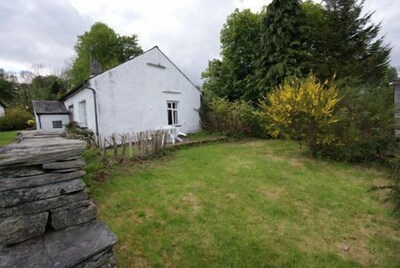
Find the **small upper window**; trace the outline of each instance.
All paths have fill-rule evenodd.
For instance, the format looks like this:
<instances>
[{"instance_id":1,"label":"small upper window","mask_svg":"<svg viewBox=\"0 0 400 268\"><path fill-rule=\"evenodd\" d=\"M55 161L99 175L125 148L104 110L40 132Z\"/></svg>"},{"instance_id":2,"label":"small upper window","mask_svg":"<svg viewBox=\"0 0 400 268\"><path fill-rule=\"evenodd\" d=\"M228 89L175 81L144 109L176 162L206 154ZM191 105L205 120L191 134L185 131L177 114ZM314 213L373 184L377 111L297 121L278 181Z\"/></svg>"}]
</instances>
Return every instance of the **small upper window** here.
<instances>
[{"instance_id":1,"label":"small upper window","mask_svg":"<svg viewBox=\"0 0 400 268\"><path fill-rule=\"evenodd\" d=\"M62 128L62 121L60 120L56 121L52 121L52 124L53 128Z\"/></svg>"},{"instance_id":2,"label":"small upper window","mask_svg":"<svg viewBox=\"0 0 400 268\"><path fill-rule=\"evenodd\" d=\"M178 123L178 102L176 101L168 101L167 104L168 123L168 125L177 125Z\"/></svg>"}]
</instances>

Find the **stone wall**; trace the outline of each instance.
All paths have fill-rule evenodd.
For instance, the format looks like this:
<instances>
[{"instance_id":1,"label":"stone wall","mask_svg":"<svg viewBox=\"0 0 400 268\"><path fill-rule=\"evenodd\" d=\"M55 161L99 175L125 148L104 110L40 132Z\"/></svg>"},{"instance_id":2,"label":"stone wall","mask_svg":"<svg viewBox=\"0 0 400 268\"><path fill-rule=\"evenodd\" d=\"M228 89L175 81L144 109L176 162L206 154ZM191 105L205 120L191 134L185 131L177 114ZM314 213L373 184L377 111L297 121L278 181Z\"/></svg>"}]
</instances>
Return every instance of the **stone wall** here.
<instances>
[{"instance_id":1,"label":"stone wall","mask_svg":"<svg viewBox=\"0 0 400 268\"><path fill-rule=\"evenodd\" d=\"M113 255L112 248L116 241L115 235L103 224L96 220L96 207L85 191L85 185L81 178L85 173L83 169L84 165L81 155L85 147L85 142L76 140L68 140L61 137L59 133L35 131L20 133L19 140L10 145L0 148L0 267L116 267L116 261Z\"/></svg>"}]
</instances>

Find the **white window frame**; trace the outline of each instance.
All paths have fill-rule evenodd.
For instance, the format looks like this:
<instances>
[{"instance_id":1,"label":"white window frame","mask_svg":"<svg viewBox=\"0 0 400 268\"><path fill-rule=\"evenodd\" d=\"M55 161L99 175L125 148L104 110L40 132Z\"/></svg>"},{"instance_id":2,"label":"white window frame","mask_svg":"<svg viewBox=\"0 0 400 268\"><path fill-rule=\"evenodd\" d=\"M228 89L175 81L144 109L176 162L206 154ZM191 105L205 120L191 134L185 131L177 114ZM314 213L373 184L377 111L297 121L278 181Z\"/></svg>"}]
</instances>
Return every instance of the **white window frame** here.
<instances>
[{"instance_id":1,"label":"white window frame","mask_svg":"<svg viewBox=\"0 0 400 268\"><path fill-rule=\"evenodd\" d=\"M168 125L173 126L179 125L179 102L177 101L167 101L167 121ZM170 112L171 114L171 118L172 122L170 124Z\"/></svg>"},{"instance_id":2,"label":"white window frame","mask_svg":"<svg viewBox=\"0 0 400 268\"><path fill-rule=\"evenodd\" d=\"M79 122L81 126L86 127L87 127L87 113L86 100L85 100L78 102L79 110Z\"/></svg>"}]
</instances>

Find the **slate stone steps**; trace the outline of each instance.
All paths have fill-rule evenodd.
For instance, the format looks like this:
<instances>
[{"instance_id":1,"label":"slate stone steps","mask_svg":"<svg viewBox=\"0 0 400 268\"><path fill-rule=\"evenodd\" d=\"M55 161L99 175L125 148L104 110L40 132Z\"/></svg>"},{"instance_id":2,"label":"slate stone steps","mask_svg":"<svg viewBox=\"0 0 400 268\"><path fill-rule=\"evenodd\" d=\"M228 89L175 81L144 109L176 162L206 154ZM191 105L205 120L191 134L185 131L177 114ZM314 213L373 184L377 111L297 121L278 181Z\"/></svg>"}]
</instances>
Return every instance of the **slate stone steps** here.
<instances>
[{"instance_id":1,"label":"slate stone steps","mask_svg":"<svg viewBox=\"0 0 400 268\"><path fill-rule=\"evenodd\" d=\"M115 267L116 261L112 252L112 246L116 243L116 238L106 226L96 220L97 213L96 206L85 191L85 185L82 178L85 174L83 169L85 164L81 157L86 145L84 141L68 140L53 132L49 133L41 132L24 132L19 136L18 141L5 147L0 148L0 267Z\"/></svg>"},{"instance_id":2,"label":"slate stone steps","mask_svg":"<svg viewBox=\"0 0 400 268\"><path fill-rule=\"evenodd\" d=\"M43 236L31 239L19 244L3 247L0 251L0 267L18 268L22 267L26 268L35 267L51 268L56 267L115 267L116 261L112 253L112 246L117 240L114 234L108 229L106 225L95 220L88 223L66 228L62 230L53 232L48 232Z\"/></svg>"}]
</instances>

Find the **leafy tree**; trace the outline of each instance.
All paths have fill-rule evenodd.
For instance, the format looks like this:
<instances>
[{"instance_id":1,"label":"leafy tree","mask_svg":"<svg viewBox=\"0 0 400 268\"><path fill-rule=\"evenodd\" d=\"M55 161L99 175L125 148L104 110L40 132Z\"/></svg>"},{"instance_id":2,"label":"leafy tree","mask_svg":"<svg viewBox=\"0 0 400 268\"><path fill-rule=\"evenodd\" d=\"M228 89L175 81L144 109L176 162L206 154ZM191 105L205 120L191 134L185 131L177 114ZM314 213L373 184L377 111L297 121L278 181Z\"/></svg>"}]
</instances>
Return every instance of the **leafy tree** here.
<instances>
[{"instance_id":1,"label":"leafy tree","mask_svg":"<svg viewBox=\"0 0 400 268\"><path fill-rule=\"evenodd\" d=\"M73 85L75 85L90 77L90 64L93 59L96 59L101 65L104 70L109 69L125 61L129 56L141 54L142 50L137 44L137 37L134 35L130 37L124 36L121 37L116 34L115 31L103 23L97 22L91 26L90 31L86 32L82 35L78 37L78 41L75 46L75 50L78 55L72 65L71 74L71 81Z\"/></svg>"},{"instance_id":2,"label":"leafy tree","mask_svg":"<svg viewBox=\"0 0 400 268\"><path fill-rule=\"evenodd\" d=\"M0 100L3 104L7 104L11 102L15 97L16 92L15 87L16 78L8 73L5 72L4 69L0 69Z\"/></svg>"},{"instance_id":3,"label":"leafy tree","mask_svg":"<svg viewBox=\"0 0 400 268\"><path fill-rule=\"evenodd\" d=\"M259 43L261 34L262 18L262 14L256 13L252 13L248 8L240 12L237 8L228 18L221 33L221 44L222 48L221 55L225 66L229 73L229 78L227 81L227 86L230 91L229 97L232 99L241 99L247 101L256 101L256 98L259 94L253 90L253 88L247 86L255 72L255 61L260 56L259 51Z\"/></svg>"},{"instance_id":4,"label":"leafy tree","mask_svg":"<svg viewBox=\"0 0 400 268\"><path fill-rule=\"evenodd\" d=\"M13 100L12 106L17 106L24 107L26 110L31 111L33 110L32 105L32 97L31 84L25 83L18 83L16 87L16 95L14 99Z\"/></svg>"},{"instance_id":5,"label":"leafy tree","mask_svg":"<svg viewBox=\"0 0 400 268\"><path fill-rule=\"evenodd\" d=\"M131 36L119 36L119 44L120 46L119 51L120 49L119 58L119 62L123 62L130 58L129 57L138 55L144 52L138 44L138 39L137 35L133 35Z\"/></svg>"},{"instance_id":6,"label":"leafy tree","mask_svg":"<svg viewBox=\"0 0 400 268\"><path fill-rule=\"evenodd\" d=\"M206 79L203 85L203 95L216 95L222 97L228 97L230 94L230 89L227 85L228 76L228 72L225 66L221 60L217 59L213 59L208 62L208 66L206 70L202 74L202 78Z\"/></svg>"},{"instance_id":7,"label":"leafy tree","mask_svg":"<svg viewBox=\"0 0 400 268\"><path fill-rule=\"evenodd\" d=\"M31 95L33 99L53 100L59 98L62 94L66 92L67 88L66 87L66 82L54 75L44 76L39 75L32 79L31 86L30 84Z\"/></svg>"},{"instance_id":8,"label":"leafy tree","mask_svg":"<svg viewBox=\"0 0 400 268\"><path fill-rule=\"evenodd\" d=\"M208 68L201 76L206 79L203 87L207 90L212 91L219 96L232 100L242 99L242 100L255 102L258 97L258 93L253 90L255 88L248 86L255 72L255 61L259 56L259 51L258 46L260 38L261 29L262 13L252 13L248 8L240 12L237 8L228 18L222 29L220 38L221 42L221 60L215 59L209 62Z\"/></svg>"},{"instance_id":9,"label":"leafy tree","mask_svg":"<svg viewBox=\"0 0 400 268\"><path fill-rule=\"evenodd\" d=\"M306 0L308 1L303 2L301 6L304 16L304 32L305 40L304 44L307 49L307 56L301 64L301 68L303 75L312 72L314 73L318 71L313 69L317 65L316 61L319 60L314 56L317 49L321 49L321 45L319 41L320 37L320 30L322 26L323 28L325 17L325 11L322 5L323 4L315 3L311 0Z\"/></svg>"},{"instance_id":10,"label":"leafy tree","mask_svg":"<svg viewBox=\"0 0 400 268\"><path fill-rule=\"evenodd\" d=\"M11 82L1 77L0 78L0 101L3 103L9 103L14 98L15 92L14 84Z\"/></svg>"},{"instance_id":11,"label":"leafy tree","mask_svg":"<svg viewBox=\"0 0 400 268\"><path fill-rule=\"evenodd\" d=\"M259 61L257 70L258 90L264 93L283 83L286 78L293 76L301 76L300 65L307 53L304 46L305 42L305 37L303 24L304 22L304 15L300 4L300 0L273 0L267 9L263 22L264 29L263 30L260 49L261 51L261 56Z\"/></svg>"},{"instance_id":12,"label":"leafy tree","mask_svg":"<svg viewBox=\"0 0 400 268\"><path fill-rule=\"evenodd\" d=\"M384 38L378 38L381 25L370 23L373 13L370 12L363 15L362 11L364 1L350 0L324 0L324 15L322 19L319 17L309 24L311 28L311 38L313 42L312 58L309 66L321 80L329 79L335 75L340 80L358 80L358 83L378 84L388 71L389 63L390 47L384 43Z\"/></svg>"}]
</instances>

